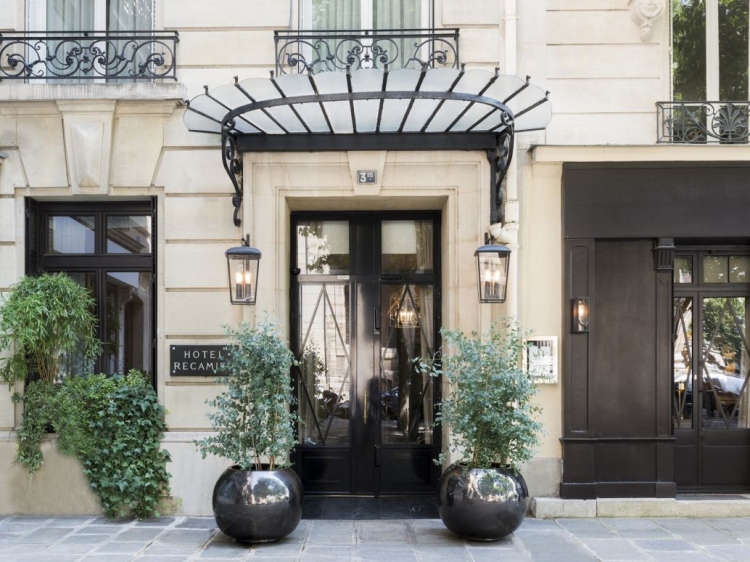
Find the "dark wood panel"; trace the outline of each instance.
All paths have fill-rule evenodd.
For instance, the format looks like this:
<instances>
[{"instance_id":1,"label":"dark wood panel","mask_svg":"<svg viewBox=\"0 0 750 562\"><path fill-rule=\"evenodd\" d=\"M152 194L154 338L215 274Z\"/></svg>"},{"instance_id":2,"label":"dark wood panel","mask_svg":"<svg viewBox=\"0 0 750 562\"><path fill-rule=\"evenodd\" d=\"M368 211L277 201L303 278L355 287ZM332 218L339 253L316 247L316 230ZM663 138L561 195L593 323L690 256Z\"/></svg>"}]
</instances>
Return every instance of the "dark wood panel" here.
<instances>
[{"instance_id":1,"label":"dark wood panel","mask_svg":"<svg viewBox=\"0 0 750 562\"><path fill-rule=\"evenodd\" d=\"M657 238L750 237L750 222L741 210L750 208L750 166L746 163L707 163L686 166L673 163L622 163L602 165L565 164L563 173L564 207L564 226L566 238Z\"/></svg>"},{"instance_id":2,"label":"dark wood panel","mask_svg":"<svg viewBox=\"0 0 750 562\"><path fill-rule=\"evenodd\" d=\"M624 480L635 481L656 481L656 443L651 443L627 442L623 443L598 443L594 446L596 451L595 460L596 471L595 478L597 482L618 481Z\"/></svg>"},{"instance_id":3,"label":"dark wood panel","mask_svg":"<svg viewBox=\"0 0 750 562\"><path fill-rule=\"evenodd\" d=\"M425 493L435 490L437 466L433 463L434 451L432 447L389 448L380 446L378 453L378 462L380 469L380 494L397 493Z\"/></svg>"},{"instance_id":4,"label":"dark wood panel","mask_svg":"<svg viewBox=\"0 0 750 562\"><path fill-rule=\"evenodd\" d=\"M701 452L701 486L731 486L746 487L750 486L750 448L741 445L735 446L703 446Z\"/></svg>"},{"instance_id":5,"label":"dark wood panel","mask_svg":"<svg viewBox=\"0 0 750 562\"><path fill-rule=\"evenodd\" d=\"M595 273L596 295L590 311L596 326L596 339L591 366L592 389L590 399L592 414L596 421L596 436L638 437L655 435L656 400L654 391L656 382L655 275L651 240L629 241L600 241L596 241Z\"/></svg>"},{"instance_id":6,"label":"dark wood panel","mask_svg":"<svg viewBox=\"0 0 750 562\"><path fill-rule=\"evenodd\" d=\"M566 275L568 288L565 305L565 324L567 328L565 336L567 344L566 376L564 380L566 385L565 400L565 436L589 436L589 389L590 383L589 372L590 334L586 333L570 334L570 326L572 326L572 301L574 297L586 296L593 300L594 250L594 242L589 240L566 241Z\"/></svg>"},{"instance_id":7,"label":"dark wood panel","mask_svg":"<svg viewBox=\"0 0 750 562\"><path fill-rule=\"evenodd\" d=\"M297 464L305 493L325 492L330 493L351 493L351 457L349 449L319 448L321 449L302 449L298 450L299 460Z\"/></svg>"}]
</instances>

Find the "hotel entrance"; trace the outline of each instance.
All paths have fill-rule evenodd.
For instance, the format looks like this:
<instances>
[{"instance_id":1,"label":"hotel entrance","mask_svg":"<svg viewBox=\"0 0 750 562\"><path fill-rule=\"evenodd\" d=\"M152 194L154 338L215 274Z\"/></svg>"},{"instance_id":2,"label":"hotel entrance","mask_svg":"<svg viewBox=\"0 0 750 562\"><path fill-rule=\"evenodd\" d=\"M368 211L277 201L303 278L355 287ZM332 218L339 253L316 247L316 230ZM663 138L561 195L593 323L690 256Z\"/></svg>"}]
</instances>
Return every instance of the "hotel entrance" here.
<instances>
[{"instance_id":1,"label":"hotel entrance","mask_svg":"<svg viewBox=\"0 0 750 562\"><path fill-rule=\"evenodd\" d=\"M414 358L432 359L437 349L439 325L440 213L400 214L297 214L292 215L292 346L299 364L293 371L299 421L297 429L299 444L295 455L296 467L307 493L369 495L431 493L435 488L439 469L433 462L440 449L440 434L434 423L435 405L438 400L439 381L416 368Z\"/></svg>"}]
</instances>

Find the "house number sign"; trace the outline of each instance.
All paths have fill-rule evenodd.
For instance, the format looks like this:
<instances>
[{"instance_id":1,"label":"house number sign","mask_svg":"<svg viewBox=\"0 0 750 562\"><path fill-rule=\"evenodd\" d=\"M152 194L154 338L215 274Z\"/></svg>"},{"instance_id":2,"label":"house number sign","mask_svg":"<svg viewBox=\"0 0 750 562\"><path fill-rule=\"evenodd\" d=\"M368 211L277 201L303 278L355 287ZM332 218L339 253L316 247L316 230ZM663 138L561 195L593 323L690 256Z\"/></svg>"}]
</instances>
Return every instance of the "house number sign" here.
<instances>
[{"instance_id":1,"label":"house number sign","mask_svg":"<svg viewBox=\"0 0 750 562\"><path fill-rule=\"evenodd\" d=\"M358 170L357 174L358 176L358 184L376 184L376 171L370 170Z\"/></svg>"},{"instance_id":2,"label":"house number sign","mask_svg":"<svg viewBox=\"0 0 750 562\"><path fill-rule=\"evenodd\" d=\"M227 375L223 372L226 351L226 345L170 345L170 376L218 376Z\"/></svg>"}]
</instances>

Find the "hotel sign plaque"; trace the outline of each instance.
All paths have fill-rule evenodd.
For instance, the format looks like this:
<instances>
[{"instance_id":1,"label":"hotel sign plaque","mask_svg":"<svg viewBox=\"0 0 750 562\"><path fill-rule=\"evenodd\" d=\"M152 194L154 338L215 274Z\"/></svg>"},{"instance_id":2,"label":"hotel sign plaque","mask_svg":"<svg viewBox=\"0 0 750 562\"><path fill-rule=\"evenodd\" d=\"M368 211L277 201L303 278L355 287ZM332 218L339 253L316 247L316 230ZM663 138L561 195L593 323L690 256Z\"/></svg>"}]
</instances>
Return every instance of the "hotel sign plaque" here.
<instances>
[{"instance_id":1,"label":"hotel sign plaque","mask_svg":"<svg viewBox=\"0 0 750 562\"><path fill-rule=\"evenodd\" d=\"M226 345L170 345L170 376L226 376L227 372L223 372L226 353Z\"/></svg>"}]
</instances>

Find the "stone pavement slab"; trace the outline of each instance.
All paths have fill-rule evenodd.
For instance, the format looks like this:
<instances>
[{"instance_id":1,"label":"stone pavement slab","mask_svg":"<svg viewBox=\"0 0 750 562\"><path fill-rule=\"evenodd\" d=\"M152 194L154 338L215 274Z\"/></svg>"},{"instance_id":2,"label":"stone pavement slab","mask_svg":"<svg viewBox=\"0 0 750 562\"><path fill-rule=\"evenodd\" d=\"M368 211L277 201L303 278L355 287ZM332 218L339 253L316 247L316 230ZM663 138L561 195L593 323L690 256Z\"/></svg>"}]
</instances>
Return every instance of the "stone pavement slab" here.
<instances>
[{"instance_id":1,"label":"stone pavement slab","mask_svg":"<svg viewBox=\"0 0 750 562\"><path fill-rule=\"evenodd\" d=\"M668 562L750 562L750 518L722 519L708 518L595 518L527 519L514 535L498 542L487 543L466 541L448 532L439 520L418 518L390 519L382 516L376 520L303 520L293 534L277 543L258 545L238 544L218 531L212 518L190 517L172 517L142 522L132 520L108 521L99 517L28 517L17 516L0 518L0 562L197 562L212 561L339 562L563 562L567 561Z\"/></svg>"}]
</instances>

